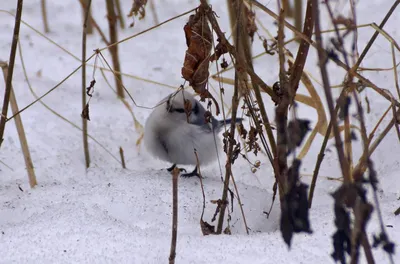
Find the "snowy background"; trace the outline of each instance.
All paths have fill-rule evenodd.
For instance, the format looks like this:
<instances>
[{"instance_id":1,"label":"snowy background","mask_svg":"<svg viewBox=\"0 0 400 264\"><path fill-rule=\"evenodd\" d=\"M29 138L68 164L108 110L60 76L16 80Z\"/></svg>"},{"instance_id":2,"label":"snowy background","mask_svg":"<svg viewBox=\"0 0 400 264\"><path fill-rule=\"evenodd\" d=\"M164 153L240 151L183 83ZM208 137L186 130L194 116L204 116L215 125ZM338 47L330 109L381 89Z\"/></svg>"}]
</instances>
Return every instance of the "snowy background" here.
<instances>
[{"instance_id":1,"label":"snowy background","mask_svg":"<svg viewBox=\"0 0 400 264\"><path fill-rule=\"evenodd\" d=\"M89 169L85 169L81 131L37 103L22 113L22 117L39 185L30 190L16 129L12 121L7 123L4 140L0 152L0 263L165 263L169 255L172 212L171 175L163 169L171 165L152 159L144 149L135 145L141 133L135 129L132 116L110 88L97 69L95 91L90 106L89 134L104 146L112 155L93 141L89 140L92 163ZM313 235L301 234L295 235L290 252L284 243L279 230L279 204L275 203L272 214L268 219L263 212L269 210L272 198L273 173L265 156L252 157L262 162L261 169L253 174L249 164L241 158L235 162L234 173L248 224L251 229L250 235L246 234L237 201L230 221L232 235L202 236L199 223L202 206L202 195L198 178L179 179L179 205L177 263L332 263L333 203L330 193L341 184L326 177L341 177L333 141L329 141L327 154L322 165L310 216ZM160 83L156 84L125 76L122 80L139 106L152 107L161 99L183 83L180 72L186 48L183 27L189 16L185 16L119 45L122 72ZM50 31L46 36L64 48L64 51L25 25L21 24L20 41L29 79L35 92L40 96L53 87L80 65L81 48L82 14L78 1L47 1ZM379 197L385 225L392 241L400 241L400 218L392 213L399 207L400 185L398 178L400 169L400 148L396 133L392 130L373 155L380 182ZM42 101L72 123L81 126L81 77L80 70ZM7 0L0 5L0 60L8 61L14 23L14 18L5 11L15 13L16 1ZM216 206L209 201L220 199L222 192L219 167L217 163L202 170L206 195L206 221L210 223ZM357 6L358 24L380 23L392 4L389 0L359 1ZM390 45L385 38L379 37L364 61L362 67L392 68ZM19 106L23 108L34 100L24 76L20 56L17 55L13 83ZM155 1L160 22L196 7L198 1ZM373 111L367 115L368 133L390 104L368 88L360 97L368 96ZM257 71L269 85L278 79L277 55L254 60ZM24 2L22 19L37 31L43 31L39 0ZM302 166L303 181L309 184L322 138L318 134ZM363 73L376 84L396 94L392 71ZM155 25L150 10L144 20L136 20L135 26L119 32L119 40ZM108 37L108 28L104 1L93 1L93 15ZM220 18L220 26L230 35L229 24L225 1L210 1ZM397 9L384 29L399 43L400 13ZM89 57L95 49L105 47L97 33L88 37L87 51ZM359 30L359 51L363 49L373 33L373 28L366 27ZM315 50L312 49L305 69L319 79ZM129 101L139 122L143 125L151 110L136 106ZM271 18L256 9L263 25L275 35L276 29ZM330 72L332 85L342 83L343 72L333 67ZM313 109L300 105L299 114L315 121L317 117ZM117 159L120 145L124 150L128 169L123 170ZM368 235L379 232L378 224L375 213L368 226ZM388 263L388 259L381 249L374 249L376 263ZM131 1L122 1L124 15L129 12ZM254 41L254 55L262 50L261 41ZM263 1L271 10L276 10L275 1ZM93 68L87 67L87 83L91 81ZM344 6L338 5L335 11L348 14ZM324 97L320 85L315 84L324 102ZM4 97L4 85L0 85L0 98ZM361 152L358 145L354 150L356 158ZM226 85L227 100L232 89ZM111 62L108 51L103 51L104 56ZM106 73L110 83L115 85L111 75ZM293 52L297 44L289 44ZM324 21L325 28L330 26L328 21ZM221 164L225 164L225 158L221 156ZM300 93L306 93L304 88L300 88ZM260 34L269 37L260 29ZM267 109L272 114L272 105ZM400 261L399 253L394 258Z\"/></svg>"}]
</instances>

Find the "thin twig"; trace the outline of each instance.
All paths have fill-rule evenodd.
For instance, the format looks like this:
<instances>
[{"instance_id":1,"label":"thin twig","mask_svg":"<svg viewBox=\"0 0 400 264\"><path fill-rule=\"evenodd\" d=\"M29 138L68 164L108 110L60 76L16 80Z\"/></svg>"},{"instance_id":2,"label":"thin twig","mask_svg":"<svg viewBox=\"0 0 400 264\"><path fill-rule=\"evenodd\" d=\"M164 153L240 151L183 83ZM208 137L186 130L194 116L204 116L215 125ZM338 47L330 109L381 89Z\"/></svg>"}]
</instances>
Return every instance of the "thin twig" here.
<instances>
[{"instance_id":1,"label":"thin twig","mask_svg":"<svg viewBox=\"0 0 400 264\"><path fill-rule=\"evenodd\" d=\"M92 34L92 32L90 32L90 26L94 27L98 32L100 34L101 38L106 45L109 45L109 43L105 35L102 31L93 17L91 13L91 10L89 10L88 31L87 29L87 32L88 34ZM87 7L87 3L84 2L89 0L79 0L80 3L84 11ZM93 32L93 29L92 30Z\"/></svg>"},{"instance_id":2,"label":"thin twig","mask_svg":"<svg viewBox=\"0 0 400 264\"><path fill-rule=\"evenodd\" d=\"M118 40L118 35L116 23L117 19L114 8L114 1L112 0L106 0L107 14L108 21L109 23L109 27L110 43L116 43ZM120 72L120 65L118 53L118 45L114 45L109 48L110 52L112 58L113 68L116 72ZM121 75L117 73L115 73L115 83L117 91L118 97L124 98L124 92Z\"/></svg>"},{"instance_id":3,"label":"thin twig","mask_svg":"<svg viewBox=\"0 0 400 264\"><path fill-rule=\"evenodd\" d=\"M91 8L91 0L88 0L88 1L86 9L86 13L84 19L82 35L82 60L81 58L82 66L82 92L81 90L82 96L82 110L85 109L86 105L86 62L85 64L86 58L86 47L87 25L89 14L89 12ZM82 118L82 128L83 144L85 160L86 168L89 168L90 164L90 155L88 141L88 132L87 127L88 129L87 122L88 122L87 118Z\"/></svg>"},{"instance_id":4,"label":"thin twig","mask_svg":"<svg viewBox=\"0 0 400 264\"><path fill-rule=\"evenodd\" d=\"M353 71L356 71L366 55L372 45L378 36L379 35L379 31L376 30L364 49L362 53L356 63L352 68ZM380 29L383 29L384 26L400 2L400 0L396 0L398 1L394 2L390 9L386 14L384 18L379 26Z\"/></svg>"},{"instance_id":5,"label":"thin twig","mask_svg":"<svg viewBox=\"0 0 400 264\"><path fill-rule=\"evenodd\" d=\"M176 251L177 235L178 219L178 180L180 172L178 168L176 166L172 172L172 186L173 206L172 225L172 229L171 246L170 251L169 262L170 264L174 264L175 263Z\"/></svg>"},{"instance_id":6,"label":"thin twig","mask_svg":"<svg viewBox=\"0 0 400 264\"><path fill-rule=\"evenodd\" d=\"M120 28L123 29L125 28L125 23L124 18L121 7L120 0L115 0L115 2L117 14L118 19L120 23Z\"/></svg>"},{"instance_id":7,"label":"thin twig","mask_svg":"<svg viewBox=\"0 0 400 264\"><path fill-rule=\"evenodd\" d=\"M15 119L15 123L21 146L21 148L24 158L26 169L27 169L30 186L32 188L37 185L37 182L33 164L28 145L21 117L18 115ZM11 89L10 97L10 101L11 107L13 113L17 113L18 111L18 107L15 95L13 89ZM8 71L8 65L4 62L0 62L2 68L5 81L7 79Z\"/></svg>"},{"instance_id":8,"label":"thin twig","mask_svg":"<svg viewBox=\"0 0 400 264\"><path fill-rule=\"evenodd\" d=\"M46 0L41 0L41 8L43 20L44 27L44 31L45 33L49 33L50 32L48 22L47 12L46 5Z\"/></svg>"},{"instance_id":9,"label":"thin twig","mask_svg":"<svg viewBox=\"0 0 400 264\"><path fill-rule=\"evenodd\" d=\"M22 69L24 74L24 77L26 81L30 91L32 95L36 100L35 102L39 102L41 104L54 115L61 119L75 128L81 131L83 130L77 125L58 113L43 102L34 91L29 78L27 72L25 65L22 49L20 42L18 42L19 55L21 62ZM88 137L93 140L94 144L95 143L111 156L117 163L121 163L119 159L113 155L111 151L109 150L92 136L88 133ZM19 111L19 112L13 115L13 117L9 118L7 121L17 117L21 111ZM67 78L62 81L63 83ZM80 65L78 69L79 69L81 65Z\"/></svg>"},{"instance_id":10,"label":"thin twig","mask_svg":"<svg viewBox=\"0 0 400 264\"><path fill-rule=\"evenodd\" d=\"M120 147L119 150L121 160L122 168L125 169L126 169L125 159L124 156L124 152L122 147Z\"/></svg>"},{"instance_id":11,"label":"thin twig","mask_svg":"<svg viewBox=\"0 0 400 264\"><path fill-rule=\"evenodd\" d=\"M8 107L12 88L12 81L14 68L15 60L17 45L19 38L19 34L22 12L23 4L23 0L18 0L17 6L17 10L15 18L15 22L13 35L11 48L9 60L9 68L7 77L6 82L6 88L4 96L3 104L0 122L0 148L3 141L3 137L7 118Z\"/></svg>"},{"instance_id":12,"label":"thin twig","mask_svg":"<svg viewBox=\"0 0 400 264\"><path fill-rule=\"evenodd\" d=\"M217 228L217 235L222 233L225 211L227 204L227 198L230 179L232 172L232 160L234 143L237 112L239 101L239 73L235 71L235 81L234 92L232 98L232 110L231 117L230 132L228 138L228 144L227 159L225 167L226 171L224 182L224 186L221 200L222 200L219 216ZM240 48L241 44L240 37L241 36L240 23L238 23L236 29L236 36L238 39L236 49L236 53ZM239 17L244 4L240 1L237 6L237 17ZM206 1L202 0L202 4L205 6L208 6Z\"/></svg>"},{"instance_id":13,"label":"thin twig","mask_svg":"<svg viewBox=\"0 0 400 264\"><path fill-rule=\"evenodd\" d=\"M349 167L348 163L344 156L343 145L338 126L338 124L334 110L334 105L331 91L330 86L329 78L326 67L327 62L327 58L323 48L321 33L320 25L319 8L318 9L319 4L318 0L313 0L315 20L315 24L316 42L318 52L320 71L321 69L321 76L330 114L331 118L332 126L334 133L336 143L336 147L341 168L345 183L350 183L351 181Z\"/></svg>"}]
</instances>

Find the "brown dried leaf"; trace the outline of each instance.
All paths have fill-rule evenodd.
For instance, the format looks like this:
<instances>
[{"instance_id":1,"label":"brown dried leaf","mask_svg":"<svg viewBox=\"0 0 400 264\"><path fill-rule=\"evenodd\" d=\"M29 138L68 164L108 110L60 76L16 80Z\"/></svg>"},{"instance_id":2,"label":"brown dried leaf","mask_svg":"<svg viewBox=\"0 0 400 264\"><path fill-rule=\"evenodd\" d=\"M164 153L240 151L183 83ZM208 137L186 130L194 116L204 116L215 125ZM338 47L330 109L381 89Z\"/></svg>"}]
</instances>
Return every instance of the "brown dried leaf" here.
<instances>
[{"instance_id":1,"label":"brown dried leaf","mask_svg":"<svg viewBox=\"0 0 400 264\"><path fill-rule=\"evenodd\" d=\"M254 35L258 28L255 22L255 12L250 10L247 8L245 8L245 14L247 19L247 23L246 26L247 32L250 37L252 42L253 42L254 38Z\"/></svg>"},{"instance_id":2,"label":"brown dried leaf","mask_svg":"<svg viewBox=\"0 0 400 264\"><path fill-rule=\"evenodd\" d=\"M139 13L139 20L144 18L146 13L145 12L145 7L147 3L147 0L133 0L132 8L131 9L128 15L128 17L137 16Z\"/></svg>"},{"instance_id":3,"label":"brown dried leaf","mask_svg":"<svg viewBox=\"0 0 400 264\"><path fill-rule=\"evenodd\" d=\"M215 230L215 226L213 226L209 224L201 219L200 222L201 230L204 236L205 235L216 234Z\"/></svg>"},{"instance_id":4,"label":"brown dried leaf","mask_svg":"<svg viewBox=\"0 0 400 264\"><path fill-rule=\"evenodd\" d=\"M188 21L184 28L185 35L188 48L185 57L183 66L181 72L184 79L188 81L195 91L196 93L200 94L202 101L206 98L211 98L214 102L217 108L217 116L219 112L218 104L206 88L209 75L209 68L210 56L212 45L212 33L206 17L204 13L204 9L200 7L197 13L190 16Z\"/></svg>"},{"instance_id":5,"label":"brown dried leaf","mask_svg":"<svg viewBox=\"0 0 400 264\"><path fill-rule=\"evenodd\" d=\"M90 121L89 110L89 104L87 103L81 114L81 117Z\"/></svg>"}]
</instances>

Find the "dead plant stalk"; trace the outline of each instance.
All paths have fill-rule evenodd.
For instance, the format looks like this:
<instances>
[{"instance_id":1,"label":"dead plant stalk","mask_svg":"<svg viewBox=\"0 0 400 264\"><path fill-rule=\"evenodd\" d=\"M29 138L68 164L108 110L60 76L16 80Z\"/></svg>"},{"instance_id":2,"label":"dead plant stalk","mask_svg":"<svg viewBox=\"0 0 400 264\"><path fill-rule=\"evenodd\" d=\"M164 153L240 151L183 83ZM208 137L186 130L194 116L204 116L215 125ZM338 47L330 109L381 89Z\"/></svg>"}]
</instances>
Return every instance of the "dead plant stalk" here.
<instances>
[{"instance_id":1,"label":"dead plant stalk","mask_svg":"<svg viewBox=\"0 0 400 264\"><path fill-rule=\"evenodd\" d=\"M1 117L0 122L0 148L3 141L3 137L6 123L7 119L7 115L10 97L11 92L12 88L12 81L14 68L15 60L17 45L19 38L19 33L22 13L23 5L23 0L18 0L17 6L17 10L15 18L15 22L12 42L9 60L9 65L7 77L6 82L6 87L4 97Z\"/></svg>"},{"instance_id":2,"label":"dead plant stalk","mask_svg":"<svg viewBox=\"0 0 400 264\"><path fill-rule=\"evenodd\" d=\"M119 59L118 52L118 45L112 45L113 43L117 43L118 41L117 22L117 17L114 8L114 1L112 0L106 0L107 14L109 25L110 42L112 46L109 47L110 52L111 54L113 66L115 77L115 83L117 91L118 96L122 98L124 98L124 90L122 82L122 78L121 74L118 73L121 72Z\"/></svg>"},{"instance_id":3,"label":"dead plant stalk","mask_svg":"<svg viewBox=\"0 0 400 264\"><path fill-rule=\"evenodd\" d=\"M17 115L14 121L16 126L21 146L22 151L24 158L26 169L27 169L30 186L32 188L37 185L37 182L33 164L29 149L28 144L23 125L22 120L20 115ZM11 107L13 114L18 113L18 107L16 98L13 90L11 87L10 97L10 101ZM8 75L8 65L4 62L0 62L3 72L4 79L6 80Z\"/></svg>"},{"instance_id":4,"label":"dead plant stalk","mask_svg":"<svg viewBox=\"0 0 400 264\"><path fill-rule=\"evenodd\" d=\"M87 27L88 19L90 11L91 5L91 0L88 0L87 3L86 11L84 19L82 37L82 61L81 59L82 65L82 92L81 90L82 96L82 110L85 109L86 103L86 45ZM88 141L88 129L87 131L88 126L88 122L87 118L82 118L82 129L83 143L85 160L86 168L89 168L90 164L90 155Z\"/></svg>"},{"instance_id":5,"label":"dead plant stalk","mask_svg":"<svg viewBox=\"0 0 400 264\"><path fill-rule=\"evenodd\" d=\"M226 172L224 181L224 185L222 197L222 202L218 221L217 230L217 234L221 234L223 228L224 216L227 204L227 197L230 179L232 172L232 166L233 160L232 160L234 144L235 132L235 128L237 113L239 102L239 80L240 76L238 72L235 72L235 79L234 92L232 98L232 110L231 117L232 121L230 125L230 132L228 138L228 148L226 166L225 164ZM236 52L240 56L239 50L242 43L240 38L241 34L240 24L238 21L236 28ZM237 3L237 17L241 17L240 16L243 6L242 0Z\"/></svg>"}]
</instances>

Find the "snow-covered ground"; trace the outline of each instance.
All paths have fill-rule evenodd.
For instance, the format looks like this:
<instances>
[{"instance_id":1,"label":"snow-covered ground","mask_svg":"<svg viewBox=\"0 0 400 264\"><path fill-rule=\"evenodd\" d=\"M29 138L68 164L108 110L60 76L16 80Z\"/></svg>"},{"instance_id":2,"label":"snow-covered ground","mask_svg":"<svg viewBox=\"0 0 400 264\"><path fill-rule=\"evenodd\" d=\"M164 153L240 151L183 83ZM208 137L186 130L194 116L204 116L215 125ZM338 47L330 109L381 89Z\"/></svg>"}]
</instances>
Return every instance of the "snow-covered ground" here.
<instances>
[{"instance_id":1,"label":"snow-covered ground","mask_svg":"<svg viewBox=\"0 0 400 264\"><path fill-rule=\"evenodd\" d=\"M117 158L119 146L123 147L128 169L122 169L120 163L99 145L90 140L91 167L85 171L81 131L37 103L22 113L22 117L39 185L33 189L29 188L21 148L13 121L7 123L4 140L0 152L0 263L166 263L169 254L172 212L172 186L170 174L163 169L170 165L153 159L135 144L141 133L135 129L131 115L108 86L97 69L95 91L90 106L89 133ZM234 166L234 172L248 225L251 229L250 236L246 234L237 201L234 205L231 223L232 235L202 236L199 223L202 207L202 195L198 178L179 179L179 215L177 253L177 263L332 263L333 203L330 193L341 183L325 179L340 176L333 141L329 141L329 148L321 169L310 217L313 235L296 234L290 252L284 243L279 230L279 205L275 204L272 214L268 219L262 211L268 211L272 198L273 174L265 156L256 157L262 161L262 168L253 175L247 162L239 158ZM123 82L139 106L151 107L183 82L180 73L186 48L183 27L189 17L185 16L119 45L122 72L164 84L160 85L124 76ZM78 58L76 58L54 45L25 25L21 25L20 40L29 78L35 92L41 95L57 84L80 65L82 16L78 1L47 1L51 33L45 35ZM392 241L400 241L400 218L392 214L399 206L400 148L396 133L392 130L373 155L380 182L379 196L384 223ZM42 101L70 121L81 127L81 78L79 71ZM205 221L210 222L216 207L209 201L220 199L222 191L218 163L202 169L206 198ZM14 21L4 10L15 13L16 1L2 1L0 16L0 60L8 60ZM380 23L393 1L371 1L360 1L357 7L358 24ZM379 36L363 66L378 68L392 68L390 45L385 38ZM34 101L23 72L19 54L16 59L13 84L20 109ZM155 1L160 22L196 7L197 1L161 1ZM362 99L368 95L372 111L367 116L368 132L390 104L370 89L362 93ZM271 84L277 80L277 57L263 57L254 61L257 70L267 83ZM24 2L23 20L38 31L43 29L39 0ZM392 71L363 73L376 84L396 94ZM322 136L318 135L302 165L302 172L306 175L313 171ZM136 20L135 27L120 31L120 40L155 25L149 10L144 20ZM93 1L95 19L107 35L108 31L104 1ZM230 34L225 1L211 1L220 18L221 28ZM384 29L399 42L400 15L398 8ZM89 55L96 49L104 47L99 35L88 36L87 50ZM368 27L359 30L359 51L363 49L374 31ZM151 110L136 106L129 101L139 122L143 125ZM305 69L319 78L313 49ZM299 115L317 120L315 111L300 104ZM276 30L271 19L257 10L263 23L275 36ZM331 84L340 84L343 73L339 70L331 68ZM380 231L375 213L368 226L369 236ZM388 259L381 249L374 249L376 263L388 263ZM254 55L263 50L261 44L256 38ZM126 15L132 1L121 1ZM87 83L91 81L93 68L88 66ZM276 1L264 2L274 11ZM232 87L225 85L227 100ZM4 94L4 86L0 85L0 99ZM356 156L361 153L358 145L354 150ZM311 178L305 175L302 180L309 183ZM114 84L111 74L107 73L110 83ZM104 54L110 63L108 52L104 50ZM272 105L267 109L272 114ZM226 163L223 156L220 164ZM394 258L400 261L399 253Z\"/></svg>"}]
</instances>

